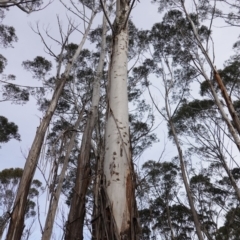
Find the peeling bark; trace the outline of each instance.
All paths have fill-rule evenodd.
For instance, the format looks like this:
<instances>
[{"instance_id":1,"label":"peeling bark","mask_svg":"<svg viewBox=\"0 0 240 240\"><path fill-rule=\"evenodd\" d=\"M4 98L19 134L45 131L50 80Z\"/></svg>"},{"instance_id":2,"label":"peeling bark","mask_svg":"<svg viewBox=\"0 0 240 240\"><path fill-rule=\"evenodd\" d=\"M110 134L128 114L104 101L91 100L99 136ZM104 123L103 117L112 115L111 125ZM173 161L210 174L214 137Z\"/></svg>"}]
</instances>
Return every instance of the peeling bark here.
<instances>
[{"instance_id":1,"label":"peeling bark","mask_svg":"<svg viewBox=\"0 0 240 240\"><path fill-rule=\"evenodd\" d=\"M235 109L232 102L231 98L228 94L221 78L219 74L215 69L214 71L214 76L217 83L221 91L223 97L227 106L229 112L232 118L234 125L234 126L237 130L239 135L240 135L240 121L238 117Z\"/></svg>"}]
</instances>

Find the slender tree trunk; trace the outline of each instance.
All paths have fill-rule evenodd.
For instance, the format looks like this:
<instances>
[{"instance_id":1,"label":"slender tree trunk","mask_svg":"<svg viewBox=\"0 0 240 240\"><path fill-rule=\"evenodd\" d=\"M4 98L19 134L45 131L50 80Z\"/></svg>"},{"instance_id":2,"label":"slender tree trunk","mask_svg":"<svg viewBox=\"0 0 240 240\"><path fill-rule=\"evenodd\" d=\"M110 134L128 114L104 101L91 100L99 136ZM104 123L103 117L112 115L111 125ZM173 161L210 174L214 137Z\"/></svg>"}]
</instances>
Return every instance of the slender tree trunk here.
<instances>
[{"instance_id":1,"label":"slender tree trunk","mask_svg":"<svg viewBox=\"0 0 240 240\"><path fill-rule=\"evenodd\" d=\"M129 128L127 82L128 43L128 35L127 22L130 11L130 1L126 0L116 0L116 18L113 25L113 37L111 61L109 67L108 94L108 103L105 138L105 153L103 170L104 174L103 184L101 192L101 221L102 227L105 231L105 239L132 240L137 239L137 225L136 221L137 217L136 204L135 199L134 172L131 155Z\"/></svg>"},{"instance_id":2,"label":"slender tree trunk","mask_svg":"<svg viewBox=\"0 0 240 240\"><path fill-rule=\"evenodd\" d=\"M38 128L32 145L26 161L22 177L19 186L13 209L11 216L10 223L8 231L6 240L17 240L21 239L23 229L24 225L24 217L26 209L27 203L27 198L30 187L36 168L40 154L41 148L44 140L45 134L55 110L65 84L68 77L73 64L76 60L79 55L86 40L92 22L95 15L93 11L88 27L73 57L67 65L64 73L60 79L58 79L50 104Z\"/></svg>"},{"instance_id":3,"label":"slender tree trunk","mask_svg":"<svg viewBox=\"0 0 240 240\"><path fill-rule=\"evenodd\" d=\"M106 33L107 29L105 17L103 17L102 37L100 57L96 76L94 80L93 85L92 106L89 114L84 132L82 138L80 153L78 159L77 171L76 178L73 195L71 202L70 210L66 227L66 231L65 240L78 240L83 239L83 230L85 214L85 200L87 191L89 184L91 174L90 163L91 142L92 138L92 133L94 129L97 120L99 100L100 98L100 83L102 76L104 65L105 54L106 44Z\"/></svg>"},{"instance_id":4,"label":"slender tree trunk","mask_svg":"<svg viewBox=\"0 0 240 240\"><path fill-rule=\"evenodd\" d=\"M103 228L102 230L102 224L100 224L101 208L100 196L101 188L101 180L103 168L103 160L104 156L103 151L100 150L100 152L98 156L97 157L96 176L95 182L94 185L94 202L93 217L91 222L92 224L92 239L97 240L104 239L104 234L105 232Z\"/></svg>"},{"instance_id":5,"label":"slender tree trunk","mask_svg":"<svg viewBox=\"0 0 240 240\"><path fill-rule=\"evenodd\" d=\"M77 133L74 131L69 142L64 160L63 166L59 177L59 181L57 185L56 191L52 193L51 200L50 200L48 212L47 217L45 223L44 230L42 236L42 240L50 240L51 238L54 222L55 217L62 188L64 179L68 164L70 155L74 145L75 138ZM82 119L84 111L84 108L81 113L79 115L74 127L76 131L78 127Z\"/></svg>"},{"instance_id":6,"label":"slender tree trunk","mask_svg":"<svg viewBox=\"0 0 240 240\"><path fill-rule=\"evenodd\" d=\"M196 40L198 46L202 52L205 58L213 72L216 81L218 85L221 90L222 95L224 99L229 112L232 118L235 128L232 125L230 121L225 113L217 95L211 83L206 75L204 70L202 66L201 67L203 76L208 82L211 88L212 93L216 103L222 116L228 127L229 131L233 137L237 146L239 151L240 151L240 141L239 137L240 131L240 121L235 110L230 97L229 96L227 92L220 76L216 68L210 58L207 52L203 46L198 34L196 27L194 23L189 15L186 10L184 0L180 0L184 12L192 28L194 36ZM200 65L202 65L200 59L199 60ZM235 129L236 127L238 134L236 133Z\"/></svg>"},{"instance_id":7,"label":"slender tree trunk","mask_svg":"<svg viewBox=\"0 0 240 240\"><path fill-rule=\"evenodd\" d=\"M199 240L204 240L201 230L201 225L195 208L192 195L187 178L186 173L183 157L182 150L179 143L178 138L176 133L175 128L171 120L169 120L169 123L174 137L174 141L177 147L179 159L180 161L180 166L183 180L187 195L188 200L193 217L194 223L196 229L197 235Z\"/></svg>"},{"instance_id":8,"label":"slender tree trunk","mask_svg":"<svg viewBox=\"0 0 240 240\"><path fill-rule=\"evenodd\" d=\"M169 106L168 98L169 99L168 95L171 88L171 85L168 89L167 82L167 78L166 80L164 76L163 81L164 79L165 91L165 105L167 116L167 120L172 132L174 141L176 145L177 148L180 165L183 181L187 195L188 200L192 214L197 235L199 240L204 240L201 229L201 224L199 220L198 215L195 208L193 199L192 195L188 181L186 174L185 166L182 151L177 134L175 130L175 127L173 121L172 123L172 118ZM165 62L170 73L172 80L173 78L173 77L171 69L168 62L165 58Z\"/></svg>"}]
</instances>

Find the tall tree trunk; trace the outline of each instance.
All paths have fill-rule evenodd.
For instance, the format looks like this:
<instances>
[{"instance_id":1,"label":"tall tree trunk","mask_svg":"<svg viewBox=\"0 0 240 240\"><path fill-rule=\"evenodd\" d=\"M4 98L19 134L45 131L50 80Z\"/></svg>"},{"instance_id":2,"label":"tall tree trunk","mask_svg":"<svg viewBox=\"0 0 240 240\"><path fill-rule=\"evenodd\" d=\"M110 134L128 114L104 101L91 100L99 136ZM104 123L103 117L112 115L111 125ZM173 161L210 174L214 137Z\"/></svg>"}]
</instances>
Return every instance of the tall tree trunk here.
<instances>
[{"instance_id":1,"label":"tall tree trunk","mask_svg":"<svg viewBox=\"0 0 240 240\"><path fill-rule=\"evenodd\" d=\"M220 76L216 69L214 69L214 77L221 91L222 95L224 99L229 112L232 118L234 125L234 126L237 130L239 135L240 135L240 121L238 117L237 113L233 105L231 98L228 94L226 89Z\"/></svg>"},{"instance_id":2,"label":"tall tree trunk","mask_svg":"<svg viewBox=\"0 0 240 240\"><path fill-rule=\"evenodd\" d=\"M62 188L64 179L68 164L70 155L72 150L74 146L74 143L77 132L75 131L74 131L69 142L64 160L63 166L60 174L58 183L57 184L56 190L52 193L49 205L47 217L45 223L44 230L42 236L42 240L50 240L52 233L54 222L55 217ZM77 130L83 117L84 109L82 109L82 110L79 114L78 118L74 126L74 129Z\"/></svg>"},{"instance_id":3,"label":"tall tree trunk","mask_svg":"<svg viewBox=\"0 0 240 240\"><path fill-rule=\"evenodd\" d=\"M105 54L106 44L106 35L107 29L105 16L103 19L102 34L101 51L97 71L96 76L93 83L92 106L90 111L82 138L80 153L78 157L76 180L74 188L73 197L71 203L70 210L66 227L66 231L65 240L79 240L83 239L83 230L85 214L85 203L86 195L91 175L90 162L91 143L92 137L92 133L94 129L97 120L98 112L98 108L100 96L100 83L102 76L104 65Z\"/></svg>"},{"instance_id":4,"label":"tall tree trunk","mask_svg":"<svg viewBox=\"0 0 240 240\"><path fill-rule=\"evenodd\" d=\"M128 103L127 84L128 41L128 30L127 21L131 10L129 6L130 1L126 0L116 0L116 18L113 25L112 50L111 61L109 67L108 94L108 102L105 138L105 154L103 168L104 175L100 198L102 202L101 211L101 228L105 230L105 238L99 238L104 239L132 240L137 239L137 215L135 197L134 172L131 155L129 128Z\"/></svg>"},{"instance_id":5,"label":"tall tree trunk","mask_svg":"<svg viewBox=\"0 0 240 240\"><path fill-rule=\"evenodd\" d=\"M19 186L13 209L11 216L10 223L8 231L6 240L17 240L21 239L22 233L24 226L24 217L26 209L27 203L27 198L30 187L36 168L40 154L41 148L44 140L45 134L55 110L59 99L70 72L73 64L76 60L80 53L85 42L93 20L96 14L93 11L88 27L85 32L83 37L72 59L68 63L64 72L61 78L57 80L56 86L51 101L47 110L38 128L32 145L30 150L25 164L23 174Z\"/></svg>"}]
</instances>

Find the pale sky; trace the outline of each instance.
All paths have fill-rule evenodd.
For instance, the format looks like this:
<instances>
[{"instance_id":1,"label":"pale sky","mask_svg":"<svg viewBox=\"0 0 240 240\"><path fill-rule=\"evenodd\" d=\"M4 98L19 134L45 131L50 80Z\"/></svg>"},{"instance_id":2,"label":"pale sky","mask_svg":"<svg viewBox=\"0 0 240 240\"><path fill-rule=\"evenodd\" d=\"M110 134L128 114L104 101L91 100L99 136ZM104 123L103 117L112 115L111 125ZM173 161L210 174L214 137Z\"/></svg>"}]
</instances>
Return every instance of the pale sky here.
<instances>
[{"instance_id":1,"label":"pale sky","mask_svg":"<svg viewBox=\"0 0 240 240\"><path fill-rule=\"evenodd\" d=\"M18 38L18 42L13 44L14 48L0 49L1 53L8 59L8 65L4 74L12 74L16 75L16 83L19 84L33 86L40 86L41 84L36 80L31 78L31 74L23 70L21 65L23 60L30 60L39 55L53 61L53 59L43 51L43 45L40 39L30 28L30 24L34 25L38 20L41 30L42 26L47 26L51 29L50 33L57 38L59 37L58 33L56 15L59 15L65 28L67 26L66 17L67 10L56 0L48 7L42 11L28 15L15 8L11 8L6 14L3 24L15 27ZM32 97L29 102L23 106L6 103L0 103L0 114L6 117L18 125L22 141L18 142L14 140L2 145L0 151L0 170L12 167L24 167L25 159L30 148L42 115L38 110ZM233 43L236 42L240 31L230 27L223 28L220 26L227 25L218 19L213 25L213 36L215 48L216 64L218 68L222 67L224 61L228 59L233 53L232 48ZM153 24L161 21L162 16L157 11L157 5L150 4L149 0L141 0L134 9L131 17L136 26L140 29L150 29ZM141 162L151 159L157 160L161 152L164 135L167 139L167 132L165 128L158 128L156 132L161 141L145 152L141 158ZM94 22L94 26L101 24L101 18L99 15ZM165 156L172 155L172 146L170 144ZM80 36L75 34L73 39L76 44L80 41ZM57 50L60 47L51 42L53 49ZM29 239L34 239L34 235ZM86 49L89 46L85 45Z\"/></svg>"}]
</instances>

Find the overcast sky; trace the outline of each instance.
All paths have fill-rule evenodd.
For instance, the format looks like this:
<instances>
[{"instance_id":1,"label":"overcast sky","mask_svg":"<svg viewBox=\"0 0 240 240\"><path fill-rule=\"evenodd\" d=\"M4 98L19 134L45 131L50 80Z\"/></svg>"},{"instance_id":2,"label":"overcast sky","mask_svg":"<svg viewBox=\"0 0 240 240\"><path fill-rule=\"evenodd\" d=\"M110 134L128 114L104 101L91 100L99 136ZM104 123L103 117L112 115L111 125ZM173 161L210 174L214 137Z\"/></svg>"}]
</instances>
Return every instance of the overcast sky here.
<instances>
[{"instance_id":1,"label":"overcast sky","mask_svg":"<svg viewBox=\"0 0 240 240\"><path fill-rule=\"evenodd\" d=\"M53 59L43 51L43 45L39 37L31 30L30 25L34 26L37 21L40 27L47 26L51 29L50 33L57 38L59 38L56 15L59 15L64 27L67 28L66 14L70 15L62 5L56 0L51 5L44 10L28 15L16 8L12 8L6 14L3 24L15 27L18 38L18 42L13 44L15 48L0 49L1 53L8 59L8 65L4 74L12 74L16 75L16 83L29 86L41 86L41 83L31 77L31 74L23 70L21 65L23 60L30 60L39 55L53 61ZM0 170L12 167L24 167L25 159L30 148L42 115L39 111L38 113L35 101L32 97L29 102L23 106L10 104L6 102L0 104L0 114L6 117L18 125L22 141L18 142L14 140L2 145L0 151ZM218 20L213 23L213 36L215 48L216 64L218 68L222 67L224 61L228 59L233 53L232 46L240 33L231 27L221 28L225 25L222 21ZM161 21L162 16L157 11L157 5L150 4L148 0L141 0L134 9L131 17L133 21L139 29L150 29L153 24ZM156 130L161 142L156 144L141 157L141 161L145 161L151 159L157 160L163 147L164 135L167 139L167 131L161 127ZM101 15L94 20L94 26L101 24ZM76 43L80 42L81 36L76 34L72 40ZM58 53L59 46L54 45L50 40L53 49ZM171 146L169 146L167 154L171 155ZM159 97L155 96L159 101Z\"/></svg>"},{"instance_id":2,"label":"overcast sky","mask_svg":"<svg viewBox=\"0 0 240 240\"><path fill-rule=\"evenodd\" d=\"M31 30L30 25L35 26L36 22L39 22L40 29L48 26L52 35L57 38L59 37L56 15L59 15L63 25L66 29L67 25L66 16L67 14L71 16L59 2L55 0L52 4L42 11L36 12L28 15L16 8L12 8L7 13L3 23L15 27L18 38L18 42L13 44L15 48L0 49L1 53L8 58L8 65L5 71L6 74L13 74L17 76L16 83L29 86L40 86L41 83L32 78L30 73L24 71L21 65L23 60L31 60L36 56L40 55L45 57L49 60L54 60L43 51L43 45L39 37ZM0 169L12 167L23 167L24 159L30 147L42 114L38 112L33 97L29 102L22 106L7 103L1 103L0 108L1 115L6 116L11 121L15 122L19 126L22 142L17 142L16 140L12 140L6 144L3 144L0 153L1 164ZM230 27L223 28L224 24L222 21L218 20L213 23L214 28L213 37L215 46L216 64L218 68L222 67L224 61L233 53L232 46L237 39L239 32ZM146 0L142 0L135 8L131 17L133 21L139 29L150 29L153 24L161 21L162 16L157 11L157 5L151 4ZM49 43L57 53L59 49L59 46L48 40ZM101 23L101 16L98 16L94 22L95 26ZM75 34L73 41L78 44L80 36ZM76 18L75 22L80 22ZM156 156L151 154L152 157Z\"/></svg>"}]
</instances>

